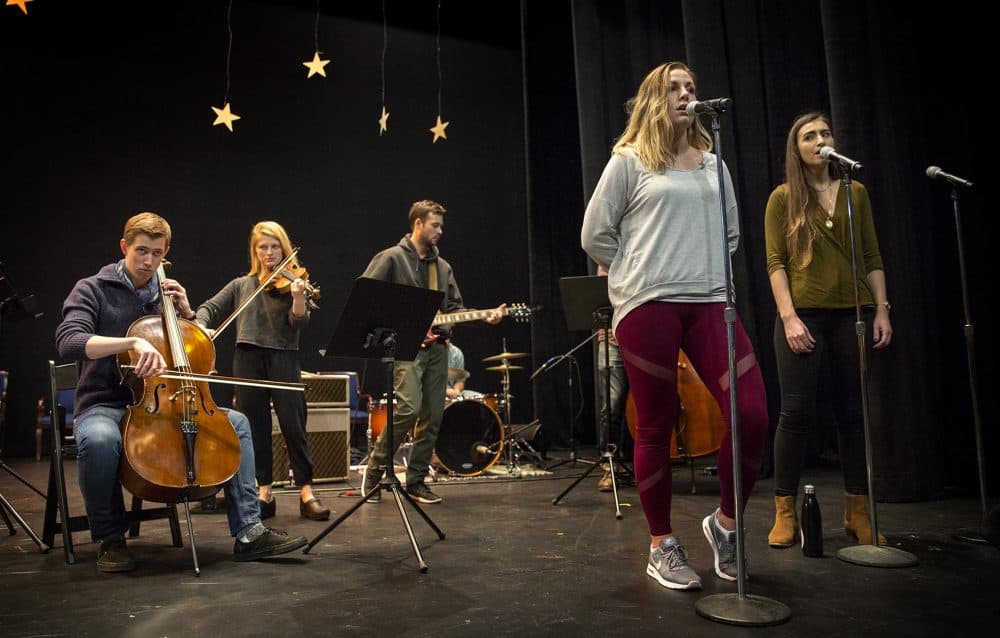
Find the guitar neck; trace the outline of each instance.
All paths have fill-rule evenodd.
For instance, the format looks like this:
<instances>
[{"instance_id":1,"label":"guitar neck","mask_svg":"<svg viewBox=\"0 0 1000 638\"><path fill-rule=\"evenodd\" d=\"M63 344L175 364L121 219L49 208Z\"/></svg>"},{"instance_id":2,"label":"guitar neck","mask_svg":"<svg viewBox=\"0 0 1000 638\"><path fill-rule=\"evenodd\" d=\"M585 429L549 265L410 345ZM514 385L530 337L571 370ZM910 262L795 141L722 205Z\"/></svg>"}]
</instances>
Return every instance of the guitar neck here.
<instances>
[{"instance_id":1,"label":"guitar neck","mask_svg":"<svg viewBox=\"0 0 1000 638\"><path fill-rule=\"evenodd\" d=\"M488 310L468 310L450 313L440 314L436 315L432 321L432 326L460 323L485 319L488 314L496 309L490 309Z\"/></svg>"}]
</instances>

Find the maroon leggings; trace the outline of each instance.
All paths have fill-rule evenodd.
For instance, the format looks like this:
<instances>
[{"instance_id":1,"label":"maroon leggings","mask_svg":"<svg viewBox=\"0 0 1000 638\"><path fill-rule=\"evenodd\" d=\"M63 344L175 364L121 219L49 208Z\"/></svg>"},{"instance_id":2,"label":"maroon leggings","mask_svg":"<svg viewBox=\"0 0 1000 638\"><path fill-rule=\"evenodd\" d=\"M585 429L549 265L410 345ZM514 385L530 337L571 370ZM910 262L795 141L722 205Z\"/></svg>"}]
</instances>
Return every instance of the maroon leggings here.
<instances>
[{"instance_id":1,"label":"maroon leggings","mask_svg":"<svg viewBox=\"0 0 1000 638\"><path fill-rule=\"evenodd\" d=\"M670 438L678 417L677 364L681 347L720 407L727 425L718 456L718 474L720 482L720 507L725 516L734 517L735 511L726 324L723 317L724 303L649 302L628 313L618 324L616 331L637 413L634 467L640 497L651 535L663 535L672 533L671 518L672 477L670 467ZM735 327L737 390L742 463L742 489L744 506L754 486L760 470L768 421L765 390L755 354L738 317Z\"/></svg>"}]
</instances>

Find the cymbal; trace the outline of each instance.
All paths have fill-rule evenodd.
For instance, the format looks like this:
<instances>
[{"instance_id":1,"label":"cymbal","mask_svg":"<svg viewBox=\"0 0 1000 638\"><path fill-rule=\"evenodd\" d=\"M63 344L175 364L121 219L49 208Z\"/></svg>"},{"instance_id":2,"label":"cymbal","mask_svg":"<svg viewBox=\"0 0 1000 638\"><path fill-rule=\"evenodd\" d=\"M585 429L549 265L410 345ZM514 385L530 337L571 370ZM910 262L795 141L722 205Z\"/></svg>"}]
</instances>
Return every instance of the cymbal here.
<instances>
[{"instance_id":1,"label":"cymbal","mask_svg":"<svg viewBox=\"0 0 1000 638\"><path fill-rule=\"evenodd\" d=\"M483 362L500 361L504 359L513 359L522 358L530 356L529 353L502 352L502 353L485 358L482 360Z\"/></svg>"},{"instance_id":2,"label":"cymbal","mask_svg":"<svg viewBox=\"0 0 1000 638\"><path fill-rule=\"evenodd\" d=\"M448 368L448 381L463 381L471 376L469 372L465 370L456 368Z\"/></svg>"},{"instance_id":3,"label":"cymbal","mask_svg":"<svg viewBox=\"0 0 1000 638\"><path fill-rule=\"evenodd\" d=\"M502 365L494 366L485 368L487 371L502 372L512 370L522 370L525 368L523 366L504 364Z\"/></svg>"}]
</instances>

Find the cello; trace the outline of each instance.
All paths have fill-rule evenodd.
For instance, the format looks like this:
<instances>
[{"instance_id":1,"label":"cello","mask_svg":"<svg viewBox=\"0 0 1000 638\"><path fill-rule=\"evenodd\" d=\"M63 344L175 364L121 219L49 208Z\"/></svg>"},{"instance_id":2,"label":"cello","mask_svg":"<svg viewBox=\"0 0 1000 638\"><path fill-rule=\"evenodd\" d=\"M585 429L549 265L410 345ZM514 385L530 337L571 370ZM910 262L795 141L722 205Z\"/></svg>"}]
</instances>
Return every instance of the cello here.
<instances>
[{"instance_id":1,"label":"cello","mask_svg":"<svg viewBox=\"0 0 1000 638\"><path fill-rule=\"evenodd\" d=\"M214 495L218 488L237 472L241 459L240 442L227 414L215 404L206 378L215 367L215 348L209 336L194 322L177 318L173 298L163 292L162 283L166 277L162 262L157 269L162 305L160 316L151 315L137 319L128 329L127 336L144 338L160 352L173 374L162 374L141 379L127 374L125 379L132 391L135 403L127 408L120 425L122 436L122 460L119 470L119 480L128 491L141 499L165 503L198 500ZM121 369L125 371L137 363L136 352L128 351L117 355Z\"/></svg>"},{"instance_id":2,"label":"cello","mask_svg":"<svg viewBox=\"0 0 1000 638\"><path fill-rule=\"evenodd\" d=\"M682 349L679 353L677 383L679 403L678 419L674 430L671 434L670 459L692 458L710 455L718 451L726 431L726 424L720 408ZM626 419L629 430L634 440L636 434L637 412L630 390L626 399Z\"/></svg>"}]
</instances>

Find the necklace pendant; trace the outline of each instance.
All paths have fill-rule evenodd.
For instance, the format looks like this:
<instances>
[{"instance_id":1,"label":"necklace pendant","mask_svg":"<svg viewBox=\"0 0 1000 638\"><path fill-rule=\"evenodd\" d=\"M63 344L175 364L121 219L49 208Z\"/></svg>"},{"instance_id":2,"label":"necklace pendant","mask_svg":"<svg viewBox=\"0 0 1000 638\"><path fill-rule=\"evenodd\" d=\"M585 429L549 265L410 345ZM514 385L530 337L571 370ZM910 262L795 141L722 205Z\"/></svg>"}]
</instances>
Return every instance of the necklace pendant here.
<instances>
[{"instance_id":1,"label":"necklace pendant","mask_svg":"<svg viewBox=\"0 0 1000 638\"><path fill-rule=\"evenodd\" d=\"M828 229L832 229L834 225L833 220L829 218L825 221L825 225Z\"/></svg>"}]
</instances>

